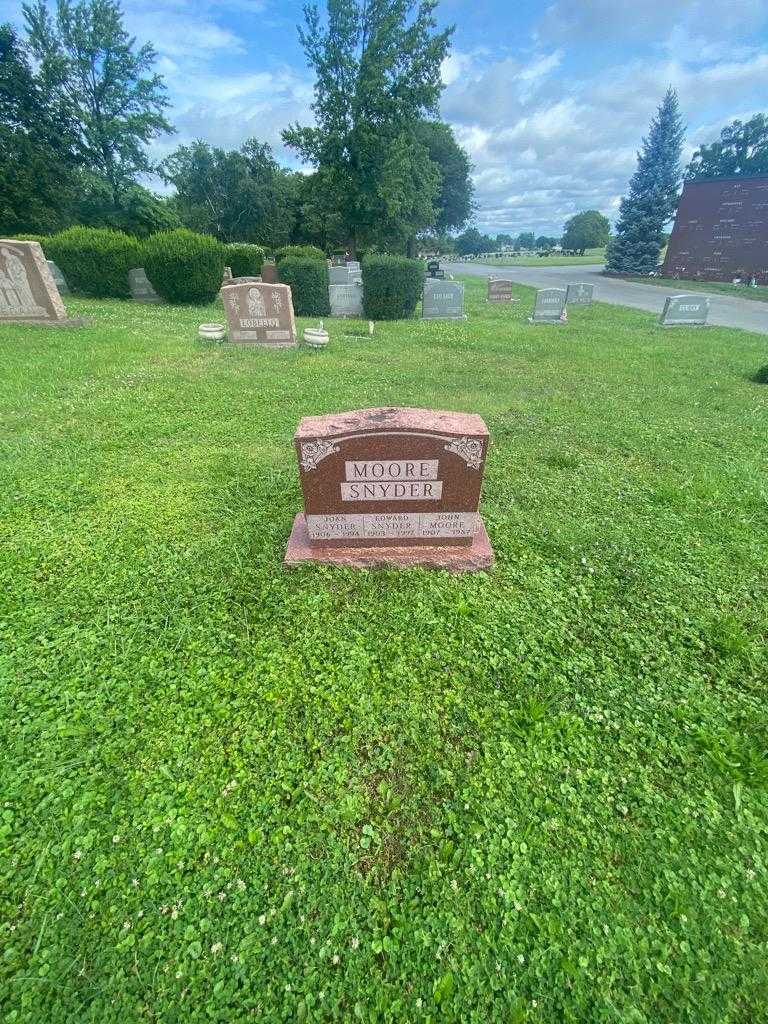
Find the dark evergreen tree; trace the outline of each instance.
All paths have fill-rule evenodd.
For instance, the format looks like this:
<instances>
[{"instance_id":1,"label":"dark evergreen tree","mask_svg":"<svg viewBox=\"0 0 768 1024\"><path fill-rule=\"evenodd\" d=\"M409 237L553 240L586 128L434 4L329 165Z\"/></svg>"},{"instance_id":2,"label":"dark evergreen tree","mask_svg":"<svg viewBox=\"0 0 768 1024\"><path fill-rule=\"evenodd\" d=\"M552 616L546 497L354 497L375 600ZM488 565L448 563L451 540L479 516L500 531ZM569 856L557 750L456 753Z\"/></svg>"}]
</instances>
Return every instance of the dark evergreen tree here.
<instances>
[{"instance_id":1,"label":"dark evergreen tree","mask_svg":"<svg viewBox=\"0 0 768 1024\"><path fill-rule=\"evenodd\" d=\"M605 267L610 273L645 274L656 271L663 243L663 228L673 216L677 206L681 172L680 156L684 131L681 120L676 92L670 88L651 123L649 132L638 155L638 166L630 181L628 194L621 200L620 213L614 238L609 242Z\"/></svg>"}]
</instances>

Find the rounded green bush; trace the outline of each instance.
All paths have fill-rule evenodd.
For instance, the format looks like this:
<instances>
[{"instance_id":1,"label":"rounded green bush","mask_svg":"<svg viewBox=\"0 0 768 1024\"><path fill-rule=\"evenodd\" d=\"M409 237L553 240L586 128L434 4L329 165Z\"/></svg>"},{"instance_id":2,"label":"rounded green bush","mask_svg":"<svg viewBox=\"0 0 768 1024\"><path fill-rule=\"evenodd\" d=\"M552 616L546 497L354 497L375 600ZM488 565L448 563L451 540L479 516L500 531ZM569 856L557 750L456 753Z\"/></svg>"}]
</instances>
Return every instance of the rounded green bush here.
<instances>
[{"instance_id":1,"label":"rounded green bush","mask_svg":"<svg viewBox=\"0 0 768 1024\"><path fill-rule=\"evenodd\" d=\"M326 261L326 254L320 249L311 245L287 245L276 250L275 255L275 262L279 264L283 260L288 257L300 257Z\"/></svg>"},{"instance_id":2,"label":"rounded green bush","mask_svg":"<svg viewBox=\"0 0 768 1024\"><path fill-rule=\"evenodd\" d=\"M226 249L226 265L230 266L234 277L249 276L257 276L261 273L261 269L265 258L265 250L260 246L255 244L236 242L227 244Z\"/></svg>"},{"instance_id":3,"label":"rounded green bush","mask_svg":"<svg viewBox=\"0 0 768 1024\"><path fill-rule=\"evenodd\" d=\"M414 316L416 306L422 294L425 280L425 267L421 261L408 259L404 257L384 255L369 255L362 261L363 297L363 304L366 317L373 320L392 320L407 319Z\"/></svg>"},{"instance_id":4,"label":"rounded green bush","mask_svg":"<svg viewBox=\"0 0 768 1024\"><path fill-rule=\"evenodd\" d=\"M279 272L280 282L290 286L295 314L299 316L330 316L329 291L329 274L327 264L313 257L287 256L279 263Z\"/></svg>"},{"instance_id":5,"label":"rounded green bush","mask_svg":"<svg viewBox=\"0 0 768 1024\"><path fill-rule=\"evenodd\" d=\"M221 286L224 267L227 263L227 247L211 235L198 234L187 229L177 229L172 231L156 233L144 242L144 269L151 284L161 297L172 303L207 304L215 298Z\"/></svg>"},{"instance_id":6,"label":"rounded green bush","mask_svg":"<svg viewBox=\"0 0 768 1024\"><path fill-rule=\"evenodd\" d=\"M142 246L136 239L120 231L100 228L72 227L54 235L45 240L43 247L46 258L55 261L72 291L86 296L100 298L129 298L128 270L142 265Z\"/></svg>"}]
</instances>

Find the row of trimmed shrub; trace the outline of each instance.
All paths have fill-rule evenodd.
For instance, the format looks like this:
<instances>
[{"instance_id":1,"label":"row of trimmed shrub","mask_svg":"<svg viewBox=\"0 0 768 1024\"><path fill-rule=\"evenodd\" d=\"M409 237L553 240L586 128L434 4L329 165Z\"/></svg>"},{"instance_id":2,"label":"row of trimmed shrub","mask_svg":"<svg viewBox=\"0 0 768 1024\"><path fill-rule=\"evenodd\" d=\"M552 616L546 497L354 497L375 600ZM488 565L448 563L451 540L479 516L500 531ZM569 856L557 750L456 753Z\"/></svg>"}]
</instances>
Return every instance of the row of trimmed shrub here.
<instances>
[{"instance_id":1,"label":"row of trimmed shrub","mask_svg":"<svg viewBox=\"0 0 768 1024\"><path fill-rule=\"evenodd\" d=\"M72 292L95 298L129 298L128 270L143 266L155 292L171 303L209 303L215 298L221 285L224 267L230 265L234 276L254 276L260 274L265 254L261 246L243 243L223 244L213 237L182 229L156 233L141 241L120 231L82 227L73 227L51 236L23 236L41 243L46 257L56 262Z\"/></svg>"},{"instance_id":2,"label":"row of trimmed shrub","mask_svg":"<svg viewBox=\"0 0 768 1024\"><path fill-rule=\"evenodd\" d=\"M362 261L363 307L366 318L374 320L392 320L407 319L413 316L424 287L425 271L422 262L397 256L370 255ZM306 252L313 248L295 246L290 253L278 252L276 258L280 282L291 285L294 309L297 316L326 316L330 314L329 295L329 275L326 259L320 251Z\"/></svg>"},{"instance_id":3,"label":"row of trimmed shrub","mask_svg":"<svg viewBox=\"0 0 768 1024\"><path fill-rule=\"evenodd\" d=\"M230 266L234 277L255 276L261 272L265 254L260 246L243 243L223 244L213 237L182 229L156 233L141 241L120 231L82 227L73 227L52 236L35 238L43 247L46 257L56 263L73 292L96 298L129 298L128 270L143 266L156 293L171 303L209 303L215 298L221 285L224 267ZM406 319L413 316L423 289L425 273L421 262L397 256L369 255L362 262L364 316L376 320ZM300 316L326 316L330 313L328 267L324 253L315 246L283 246L275 255L280 281L291 286L295 313Z\"/></svg>"}]
</instances>

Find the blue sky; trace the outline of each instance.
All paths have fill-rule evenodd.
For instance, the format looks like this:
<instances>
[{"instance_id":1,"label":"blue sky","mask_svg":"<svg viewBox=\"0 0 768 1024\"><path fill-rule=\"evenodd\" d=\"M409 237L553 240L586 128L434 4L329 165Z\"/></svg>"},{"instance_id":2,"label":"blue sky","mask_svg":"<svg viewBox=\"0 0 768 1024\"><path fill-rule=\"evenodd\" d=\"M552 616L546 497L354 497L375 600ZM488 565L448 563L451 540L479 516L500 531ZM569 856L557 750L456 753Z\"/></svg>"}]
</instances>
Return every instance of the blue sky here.
<instances>
[{"instance_id":1,"label":"blue sky","mask_svg":"<svg viewBox=\"0 0 768 1024\"><path fill-rule=\"evenodd\" d=\"M445 64L442 112L473 159L479 208L476 221L481 230L559 234L566 218L581 209L598 208L613 220L649 120L668 84L677 87L687 128L686 159L701 141L712 141L726 122L768 110L768 0L552 0L550 4L504 0L441 0L437 13L441 24L456 24L452 54ZM159 156L197 137L231 148L252 136L270 143L281 163L295 164L280 142L280 131L287 123L311 121L312 81L296 36L303 0L226 0L214 4L193 0L125 1L126 23L139 42L152 41L172 100L171 118L179 133L155 147ZM20 4L0 0L0 20L20 21Z\"/></svg>"}]
</instances>

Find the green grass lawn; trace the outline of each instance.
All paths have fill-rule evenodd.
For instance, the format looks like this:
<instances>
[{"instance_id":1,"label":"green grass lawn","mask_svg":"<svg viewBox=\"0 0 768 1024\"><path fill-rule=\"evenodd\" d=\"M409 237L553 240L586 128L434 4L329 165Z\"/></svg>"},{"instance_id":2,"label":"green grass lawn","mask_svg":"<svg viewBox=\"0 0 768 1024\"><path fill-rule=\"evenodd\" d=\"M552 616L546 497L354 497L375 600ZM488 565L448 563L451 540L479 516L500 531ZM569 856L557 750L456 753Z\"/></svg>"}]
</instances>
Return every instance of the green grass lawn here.
<instances>
[{"instance_id":1,"label":"green grass lawn","mask_svg":"<svg viewBox=\"0 0 768 1024\"><path fill-rule=\"evenodd\" d=\"M570 257L559 255L554 255L547 257L527 256L492 258L481 258L476 262L495 267L509 267L520 266L524 267L586 265L603 263L605 259L605 247L586 250L586 255ZM444 262L448 262L447 256Z\"/></svg>"},{"instance_id":2,"label":"green grass lawn","mask_svg":"<svg viewBox=\"0 0 768 1024\"><path fill-rule=\"evenodd\" d=\"M627 279L642 283L660 286L668 290L672 288L678 291L701 291L720 294L729 295L754 301L768 302L768 286L761 286L751 287L724 282L713 282L697 280L684 280L668 278L650 278L646 276L628 277Z\"/></svg>"},{"instance_id":3,"label":"green grass lawn","mask_svg":"<svg viewBox=\"0 0 768 1024\"><path fill-rule=\"evenodd\" d=\"M534 290L518 287L519 306L487 305L484 280L467 280L469 321L380 324L371 340L352 322L328 321L332 346L322 353L203 346L195 328L221 311L69 300L70 311L95 318L88 330L0 327L1 514L0 705L3 802L0 824L0 999L4 1024L172 1024L320 1021L753 1024L766 1018L768 722L765 701L768 594L768 387L756 381L768 358L764 338L723 328L662 330L652 314L602 305L572 309L568 326L529 326ZM301 499L292 435L301 415L390 404L477 411L492 434L482 509L498 560L492 572L459 577L424 570L366 572L311 566L285 571L280 562Z\"/></svg>"}]
</instances>

